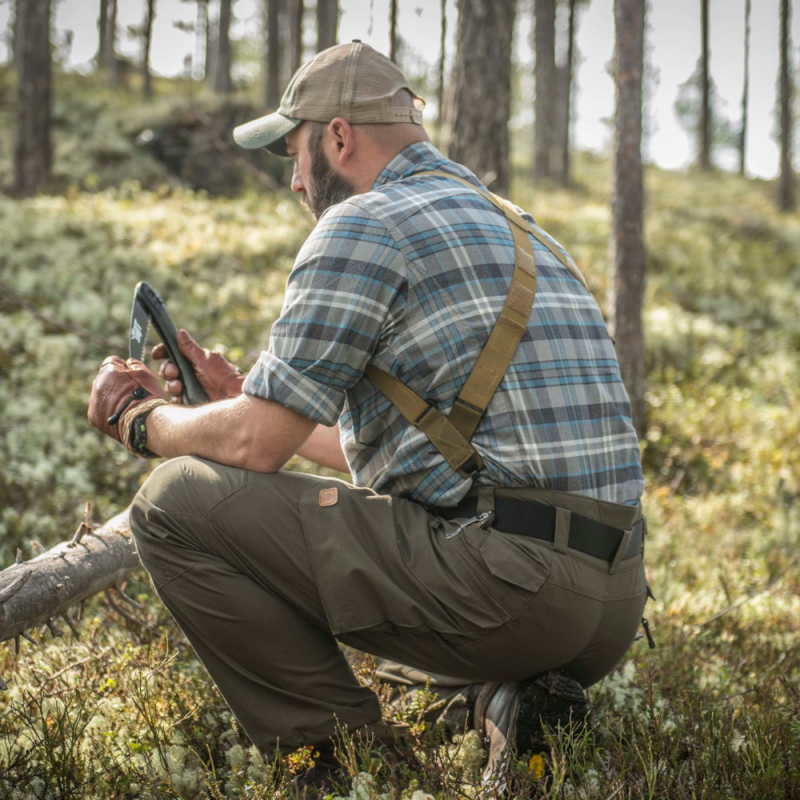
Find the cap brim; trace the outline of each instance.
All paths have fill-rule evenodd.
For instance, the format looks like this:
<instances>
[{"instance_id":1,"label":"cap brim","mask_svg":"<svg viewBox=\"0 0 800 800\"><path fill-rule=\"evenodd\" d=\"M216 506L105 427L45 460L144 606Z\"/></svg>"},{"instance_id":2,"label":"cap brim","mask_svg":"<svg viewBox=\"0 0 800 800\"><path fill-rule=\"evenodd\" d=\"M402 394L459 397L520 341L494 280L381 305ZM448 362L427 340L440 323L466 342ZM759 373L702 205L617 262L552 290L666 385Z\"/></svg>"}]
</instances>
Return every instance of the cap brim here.
<instances>
[{"instance_id":1,"label":"cap brim","mask_svg":"<svg viewBox=\"0 0 800 800\"><path fill-rule=\"evenodd\" d=\"M289 117L276 112L236 127L233 131L233 139L240 146L246 149L252 149L265 148L277 155L287 156L285 138L294 129L304 121Z\"/></svg>"}]
</instances>

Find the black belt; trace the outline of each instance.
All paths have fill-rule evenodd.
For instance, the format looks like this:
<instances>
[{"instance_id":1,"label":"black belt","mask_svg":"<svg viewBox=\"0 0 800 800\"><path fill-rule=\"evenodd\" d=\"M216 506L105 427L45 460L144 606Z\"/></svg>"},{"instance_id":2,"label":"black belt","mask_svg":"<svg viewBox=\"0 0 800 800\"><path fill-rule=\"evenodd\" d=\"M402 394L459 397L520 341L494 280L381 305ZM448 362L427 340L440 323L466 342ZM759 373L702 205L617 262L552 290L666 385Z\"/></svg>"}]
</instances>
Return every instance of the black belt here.
<instances>
[{"instance_id":1,"label":"black belt","mask_svg":"<svg viewBox=\"0 0 800 800\"><path fill-rule=\"evenodd\" d=\"M520 535L554 543L557 511L556 507L511 498L495 497L495 515L490 526L499 532ZM570 516L568 546L583 553L609 561L613 560L626 532L573 512ZM478 497L471 497L462 501L458 506L434 509L434 513L445 520L476 516ZM632 527L632 535L622 559L629 558L642 552L645 532L644 517Z\"/></svg>"}]
</instances>

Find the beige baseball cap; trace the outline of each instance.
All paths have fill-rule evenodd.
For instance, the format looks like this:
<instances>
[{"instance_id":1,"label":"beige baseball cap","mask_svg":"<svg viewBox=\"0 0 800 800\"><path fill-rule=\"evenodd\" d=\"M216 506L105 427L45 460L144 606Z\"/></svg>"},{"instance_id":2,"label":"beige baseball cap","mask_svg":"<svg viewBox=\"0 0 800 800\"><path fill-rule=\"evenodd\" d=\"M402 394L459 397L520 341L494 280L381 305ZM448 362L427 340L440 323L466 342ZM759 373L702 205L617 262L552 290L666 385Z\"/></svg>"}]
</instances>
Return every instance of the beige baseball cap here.
<instances>
[{"instance_id":1,"label":"beige baseball cap","mask_svg":"<svg viewBox=\"0 0 800 800\"><path fill-rule=\"evenodd\" d=\"M278 155L287 156L285 136L304 121L328 122L339 116L353 124L412 122L421 125L424 101L411 90L403 74L393 62L370 46L356 40L350 43L335 46L322 51L300 68L291 79L277 111L236 127L233 132L234 142L247 149L265 148ZM404 89L409 92L413 100L411 107L396 103L397 93Z\"/></svg>"}]
</instances>

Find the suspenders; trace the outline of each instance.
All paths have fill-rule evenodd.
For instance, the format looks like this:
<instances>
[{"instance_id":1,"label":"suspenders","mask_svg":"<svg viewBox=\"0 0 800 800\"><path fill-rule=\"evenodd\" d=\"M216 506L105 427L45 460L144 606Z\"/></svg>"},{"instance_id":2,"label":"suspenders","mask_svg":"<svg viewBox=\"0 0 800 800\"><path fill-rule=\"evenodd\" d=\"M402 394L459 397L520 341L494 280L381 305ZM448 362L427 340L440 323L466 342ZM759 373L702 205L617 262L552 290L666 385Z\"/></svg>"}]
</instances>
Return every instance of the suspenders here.
<instances>
[{"instance_id":1,"label":"suspenders","mask_svg":"<svg viewBox=\"0 0 800 800\"><path fill-rule=\"evenodd\" d=\"M439 171L429 171L419 175L445 177L463 184L482 195L506 216L514 238L515 264L508 295L490 337L447 417L395 377L373 365L368 365L364 373L393 404L407 421L422 431L456 471L463 477L472 477L484 467L483 461L470 441L497 388L502 380L526 331L536 292L536 264L529 233L548 248L585 287L585 280L572 260L525 220L509 202L477 187L464 179Z\"/></svg>"}]
</instances>

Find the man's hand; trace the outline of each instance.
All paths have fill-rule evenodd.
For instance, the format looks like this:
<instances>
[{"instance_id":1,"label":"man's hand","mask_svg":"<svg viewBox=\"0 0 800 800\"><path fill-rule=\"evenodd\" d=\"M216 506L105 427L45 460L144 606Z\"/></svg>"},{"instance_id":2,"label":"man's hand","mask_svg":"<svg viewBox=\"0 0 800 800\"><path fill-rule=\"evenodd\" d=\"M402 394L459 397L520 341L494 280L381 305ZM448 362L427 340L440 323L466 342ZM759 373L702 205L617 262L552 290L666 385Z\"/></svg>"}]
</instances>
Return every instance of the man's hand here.
<instances>
[{"instance_id":1,"label":"man's hand","mask_svg":"<svg viewBox=\"0 0 800 800\"><path fill-rule=\"evenodd\" d=\"M125 361L115 355L107 358L102 362L98 375L93 383L87 416L92 425L102 432L124 445L127 449L131 449L129 438L132 420L140 414L166 402L158 379L142 362L136 359Z\"/></svg>"},{"instance_id":2,"label":"man's hand","mask_svg":"<svg viewBox=\"0 0 800 800\"><path fill-rule=\"evenodd\" d=\"M201 385L212 402L238 396L242 391L242 385L245 379L239 370L220 354L200 347L185 330L181 329L178 333L177 341L180 351L192 365ZM177 367L170 361L166 361L160 366L159 375L165 380L167 392L171 395L171 403L183 403L183 387L180 381ZM152 357L158 360L167 358L167 351L162 342L152 349Z\"/></svg>"}]
</instances>

